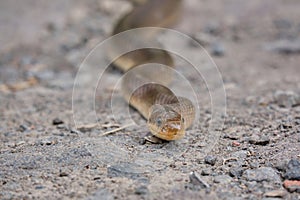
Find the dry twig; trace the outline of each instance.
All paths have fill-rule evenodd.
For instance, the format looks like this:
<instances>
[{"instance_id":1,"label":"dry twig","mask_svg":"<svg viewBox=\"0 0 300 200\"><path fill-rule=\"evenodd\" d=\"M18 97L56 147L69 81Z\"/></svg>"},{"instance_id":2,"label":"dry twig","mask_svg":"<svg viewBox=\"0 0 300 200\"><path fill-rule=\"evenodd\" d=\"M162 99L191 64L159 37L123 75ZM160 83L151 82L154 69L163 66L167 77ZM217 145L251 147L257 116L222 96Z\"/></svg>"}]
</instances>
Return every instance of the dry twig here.
<instances>
[{"instance_id":1,"label":"dry twig","mask_svg":"<svg viewBox=\"0 0 300 200\"><path fill-rule=\"evenodd\" d=\"M103 136L107 136L108 135L119 131L131 126L136 125L133 123L129 124L123 126L110 131L105 132L101 134L101 138Z\"/></svg>"}]
</instances>

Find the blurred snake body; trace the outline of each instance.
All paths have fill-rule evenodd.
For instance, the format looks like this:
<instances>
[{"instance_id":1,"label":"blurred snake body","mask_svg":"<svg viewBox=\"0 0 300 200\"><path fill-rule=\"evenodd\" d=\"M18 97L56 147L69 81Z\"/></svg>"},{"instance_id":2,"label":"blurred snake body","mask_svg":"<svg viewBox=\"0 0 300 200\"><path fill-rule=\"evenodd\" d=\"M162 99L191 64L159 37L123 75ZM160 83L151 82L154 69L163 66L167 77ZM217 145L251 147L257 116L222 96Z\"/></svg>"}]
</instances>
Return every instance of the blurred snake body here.
<instances>
[{"instance_id":1,"label":"blurred snake body","mask_svg":"<svg viewBox=\"0 0 300 200\"><path fill-rule=\"evenodd\" d=\"M171 90L166 87L159 84L155 83L157 79L166 85L171 82L172 77L163 75L163 73L153 67L153 70L150 65L150 69L154 73L145 73L144 76L138 76L133 73L126 76L122 81L122 86L121 90L126 101L137 110L147 121L148 126L152 134L157 137L164 140L176 140L181 138L185 135L185 131L193 123L195 116L195 108L192 102L187 98L175 96ZM180 0L140 0L141 2L136 4L131 11L122 17L116 24L111 35L114 35L130 29L145 27L168 27L176 22L180 14L182 1ZM136 66L148 63L158 63L174 68L174 62L171 55L167 51L155 49L141 49L126 54L113 61L113 64L125 73ZM135 87L145 80L144 79L148 80L149 84L145 84L134 90Z\"/></svg>"}]
</instances>

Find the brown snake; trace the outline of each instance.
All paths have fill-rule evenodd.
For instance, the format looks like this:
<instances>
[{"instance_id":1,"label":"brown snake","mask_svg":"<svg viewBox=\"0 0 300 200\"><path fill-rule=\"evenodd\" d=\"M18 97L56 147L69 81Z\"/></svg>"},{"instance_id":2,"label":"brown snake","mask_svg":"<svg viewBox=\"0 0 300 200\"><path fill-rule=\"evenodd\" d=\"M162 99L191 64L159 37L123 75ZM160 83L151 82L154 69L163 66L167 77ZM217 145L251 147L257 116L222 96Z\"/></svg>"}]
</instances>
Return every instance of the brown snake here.
<instances>
[{"instance_id":1,"label":"brown snake","mask_svg":"<svg viewBox=\"0 0 300 200\"><path fill-rule=\"evenodd\" d=\"M161 78L160 82L167 84L171 82L172 77L162 75L163 72L157 69L153 66L149 65L148 67L152 73L145 73L141 76L132 73L126 76L122 81L122 86L121 90L126 101L137 110L140 112L143 117L147 119L148 126L152 134L157 137L164 140L176 140L183 137L187 128L193 123L195 116L195 107L189 99L175 96L169 89L159 84L153 83L148 83L136 89L134 88L141 83L141 79L146 79L150 82L154 82ZM175 23L180 13L182 0L145 0L133 7L133 9L119 20L113 30L112 35L131 29L143 27L167 27ZM160 63L168 66L174 68L174 62L171 55L167 52L163 50L151 49L143 49L130 52L120 57L113 62L114 65L124 72L126 72L139 65L147 63Z\"/></svg>"}]
</instances>

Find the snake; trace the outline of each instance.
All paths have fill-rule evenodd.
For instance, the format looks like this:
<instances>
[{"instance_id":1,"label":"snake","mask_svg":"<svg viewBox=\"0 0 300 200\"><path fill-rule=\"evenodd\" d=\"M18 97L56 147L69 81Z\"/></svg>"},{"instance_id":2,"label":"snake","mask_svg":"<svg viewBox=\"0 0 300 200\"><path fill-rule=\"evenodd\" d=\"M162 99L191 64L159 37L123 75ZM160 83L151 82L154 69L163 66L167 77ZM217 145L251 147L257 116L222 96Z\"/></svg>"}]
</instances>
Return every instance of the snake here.
<instances>
[{"instance_id":1,"label":"snake","mask_svg":"<svg viewBox=\"0 0 300 200\"><path fill-rule=\"evenodd\" d=\"M130 73L122 79L121 91L127 103L137 110L147 121L147 125L151 133L158 138L167 141L177 140L183 138L187 129L192 125L195 118L195 107L192 102L188 98L176 96L169 88L165 86L170 84L172 80L172 73L164 73L163 71L156 69L154 65L148 64L146 72L139 74ZM111 34L115 35L131 29L146 27L169 27L177 22L182 10L182 0L135 0L132 9L120 18L114 26ZM159 63L167 66L173 69L175 66L173 58L167 51L159 49L140 49L125 54L112 61L113 65L125 73L140 65L149 63ZM147 80L148 84L140 84ZM159 85L157 82L164 83Z\"/></svg>"}]
</instances>

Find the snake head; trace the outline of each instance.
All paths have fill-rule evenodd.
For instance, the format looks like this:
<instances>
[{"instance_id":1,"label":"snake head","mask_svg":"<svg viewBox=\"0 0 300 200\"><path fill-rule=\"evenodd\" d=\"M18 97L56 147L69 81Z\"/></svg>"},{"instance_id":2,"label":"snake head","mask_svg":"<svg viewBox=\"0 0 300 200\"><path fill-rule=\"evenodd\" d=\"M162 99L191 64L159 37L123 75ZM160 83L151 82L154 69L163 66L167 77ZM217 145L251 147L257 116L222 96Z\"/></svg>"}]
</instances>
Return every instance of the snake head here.
<instances>
[{"instance_id":1,"label":"snake head","mask_svg":"<svg viewBox=\"0 0 300 200\"><path fill-rule=\"evenodd\" d=\"M181 115L181 114L174 110L171 106L167 105L163 105L155 104L150 109L148 121L148 126L152 134L161 139L170 141L171 140L176 140L181 138L184 136L185 130L184 120Z\"/></svg>"}]
</instances>

